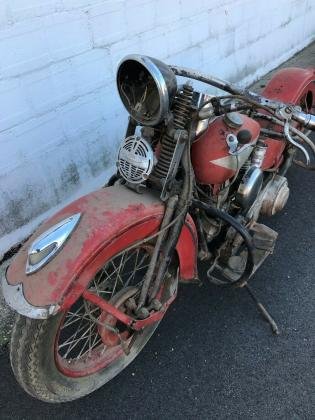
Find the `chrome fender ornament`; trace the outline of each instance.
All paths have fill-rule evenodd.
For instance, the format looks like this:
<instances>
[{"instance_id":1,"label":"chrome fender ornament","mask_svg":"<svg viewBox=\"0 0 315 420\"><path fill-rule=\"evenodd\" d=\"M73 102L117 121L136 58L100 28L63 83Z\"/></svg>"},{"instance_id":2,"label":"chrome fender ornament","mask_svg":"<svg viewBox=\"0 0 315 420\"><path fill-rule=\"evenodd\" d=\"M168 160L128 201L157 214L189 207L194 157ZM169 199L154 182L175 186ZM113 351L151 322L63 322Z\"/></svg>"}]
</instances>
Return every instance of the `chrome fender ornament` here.
<instances>
[{"instance_id":1,"label":"chrome fender ornament","mask_svg":"<svg viewBox=\"0 0 315 420\"><path fill-rule=\"evenodd\" d=\"M31 245L28 251L28 254L26 266L26 275L33 274L44 266L56 256L76 227L81 217L81 213L76 213L53 226L45 232L40 235Z\"/></svg>"}]
</instances>

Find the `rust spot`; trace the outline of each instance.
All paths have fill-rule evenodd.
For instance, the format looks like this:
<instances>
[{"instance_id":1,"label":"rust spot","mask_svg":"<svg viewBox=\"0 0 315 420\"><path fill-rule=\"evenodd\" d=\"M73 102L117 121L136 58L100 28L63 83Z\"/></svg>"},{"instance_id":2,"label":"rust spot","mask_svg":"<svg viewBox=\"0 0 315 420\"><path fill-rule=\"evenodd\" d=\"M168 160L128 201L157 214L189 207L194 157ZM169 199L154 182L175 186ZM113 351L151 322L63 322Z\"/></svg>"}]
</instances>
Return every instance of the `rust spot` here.
<instances>
[{"instance_id":1,"label":"rust spot","mask_svg":"<svg viewBox=\"0 0 315 420\"><path fill-rule=\"evenodd\" d=\"M71 299L81 294L83 289L91 278L98 264L103 264L108 252L116 252L135 240L136 234L140 238L151 234L157 229L164 211L164 205L159 199L149 193L140 195L121 186L116 186L94 192L73 202L44 223L25 244L9 268L8 273L8 280L10 284L16 284L22 282L26 299L35 306L43 306L62 301L71 288ZM60 253L51 261L39 271L29 276L25 276L25 266L28 247L35 238L54 224L75 212L81 212L82 216L78 225ZM186 274L195 269L195 262L194 241L190 240L191 245L183 244L181 250L184 255L185 262L184 266ZM115 241L119 235L120 241Z\"/></svg>"},{"instance_id":2,"label":"rust spot","mask_svg":"<svg viewBox=\"0 0 315 420\"><path fill-rule=\"evenodd\" d=\"M48 277L48 281L49 285L54 286L57 282L57 277L55 272L50 272L52 273L49 273Z\"/></svg>"}]
</instances>

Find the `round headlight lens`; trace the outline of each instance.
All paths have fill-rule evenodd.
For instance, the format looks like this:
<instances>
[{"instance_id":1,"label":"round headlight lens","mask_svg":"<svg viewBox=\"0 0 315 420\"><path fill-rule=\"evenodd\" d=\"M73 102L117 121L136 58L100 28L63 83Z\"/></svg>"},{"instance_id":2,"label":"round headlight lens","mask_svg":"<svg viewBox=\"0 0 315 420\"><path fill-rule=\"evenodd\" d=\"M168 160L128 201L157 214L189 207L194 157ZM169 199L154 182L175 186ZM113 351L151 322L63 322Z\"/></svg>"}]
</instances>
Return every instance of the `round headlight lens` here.
<instances>
[{"instance_id":1,"label":"round headlight lens","mask_svg":"<svg viewBox=\"0 0 315 420\"><path fill-rule=\"evenodd\" d=\"M156 125L162 121L166 116L177 90L176 76L167 65L153 58L139 55L129 55L122 60L117 71L117 86L122 101L129 114L139 123L143 125L152 126Z\"/></svg>"}]
</instances>

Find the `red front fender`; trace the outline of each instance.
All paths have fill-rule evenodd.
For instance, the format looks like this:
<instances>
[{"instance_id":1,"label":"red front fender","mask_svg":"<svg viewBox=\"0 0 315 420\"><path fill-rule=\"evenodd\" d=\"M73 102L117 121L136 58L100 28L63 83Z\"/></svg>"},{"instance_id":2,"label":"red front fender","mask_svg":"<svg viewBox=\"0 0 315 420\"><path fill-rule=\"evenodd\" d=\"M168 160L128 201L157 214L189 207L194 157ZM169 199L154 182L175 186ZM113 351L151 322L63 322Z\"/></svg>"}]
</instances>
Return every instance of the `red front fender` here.
<instances>
[{"instance_id":1,"label":"red front fender","mask_svg":"<svg viewBox=\"0 0 315 420\"><path fill-rule=\"evenodd\" d=\"M303 110L307 112L313 112L312 108L315 102L315 69L305 69L292 67L279 70L271 79L262 92L262 95L267 98L281 101L285 103L302 106ZM275 140L270 138L264 140L268 147L262 167L262 170L279 167L283 159L283 152L286 146L284 141ZM271 124L262 122L262 126L267 127Z\"/></svg>"},{"instance_id":2,"label":"red front fender","mask_svg":"<svg viewBox=\"0 0 315 420\"><path fill-rule=\"evenodd\" d=\"M130 245L150 235L158 230L164 211L164 205L156 196L149 192L140 195L122 186L116 186L99 190L83 197L72 203L59 212L40 227L24 245L10 266L6 274L8 287L20 285L27 303L35 307L49 307L56 305L60 310L70 306L82 294L91 278L111 257ZM34 274L26 275L25 271L28 248L35 238L55 224L77 212L82 214L80 222L63 248L48 264ZM197 278L197 235L193 220L188 215L176 248L178 253L181 279L187 281ZM18 302L14 309L18 311Z\"/></svg>"}]
</instances>

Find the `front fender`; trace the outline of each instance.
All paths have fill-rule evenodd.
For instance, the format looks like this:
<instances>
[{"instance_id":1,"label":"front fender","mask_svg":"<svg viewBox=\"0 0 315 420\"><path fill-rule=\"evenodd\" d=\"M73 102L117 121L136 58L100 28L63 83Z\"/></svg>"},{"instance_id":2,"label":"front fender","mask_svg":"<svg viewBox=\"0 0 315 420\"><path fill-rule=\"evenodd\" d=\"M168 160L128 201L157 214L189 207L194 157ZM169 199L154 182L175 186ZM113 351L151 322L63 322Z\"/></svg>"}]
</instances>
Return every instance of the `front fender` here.
<instances>
[{"instance_id":1,"label":"front fender","mask_svg":"<svg viewBox=\"0 0 315 420\"><path fill-rule=\"evenodd\" d=\"M93 275L113 256L130 245L152 234L158 230L164 213L164 205L157 196L149 192L140 195L122 186L118 185L96 191L77 200L60 211L41 226L23 246L7 270L6 277L3 281L3 293L8 304L19 313L32 318L46 318L50 315L70 307L84 291ZM30 275L25 274L28 248L35 239L52 226L75 213L81 213L80 221L61 251L46 265L36 272ZM192 218L188 215L176 247L178 255L181 280L188 281L197 277L197 232Z\"/></svg>"}]
</instances>

